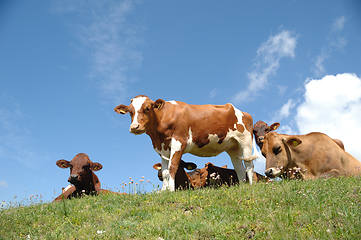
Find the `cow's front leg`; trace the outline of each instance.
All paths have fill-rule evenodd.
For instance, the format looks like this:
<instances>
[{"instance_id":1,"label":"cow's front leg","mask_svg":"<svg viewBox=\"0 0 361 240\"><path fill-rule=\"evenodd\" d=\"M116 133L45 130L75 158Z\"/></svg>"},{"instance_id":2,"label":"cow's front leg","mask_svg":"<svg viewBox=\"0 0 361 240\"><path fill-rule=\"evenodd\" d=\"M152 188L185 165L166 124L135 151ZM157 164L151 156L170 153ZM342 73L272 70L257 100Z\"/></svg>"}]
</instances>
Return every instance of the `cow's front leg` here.
<instances>
[{"instance_id":1,"label":"cow's front leg","mask_svg":"<svg viewBox=\"0 0 361 240\"><path fill-rule=\"evenodd\" d=\"M170 160L168 168L169 172L169 190L171 191L175 191L175 178L181 159L183 152L186 146L180 142L174 139L172 139L171 152Z\"/></svg>"},{"instance_id":2,"label":"cow's front leg","mask_svg":"<svg viewBox=\"0 0 361 240\"><path fill-rule=\"evenodd\" d=\"M167 189L169 189L169 165L170 159L163 156L161 156L162 162L162 173L163 183L162 188L161 190L163 191Z\"/></svg>"}]
</instances>

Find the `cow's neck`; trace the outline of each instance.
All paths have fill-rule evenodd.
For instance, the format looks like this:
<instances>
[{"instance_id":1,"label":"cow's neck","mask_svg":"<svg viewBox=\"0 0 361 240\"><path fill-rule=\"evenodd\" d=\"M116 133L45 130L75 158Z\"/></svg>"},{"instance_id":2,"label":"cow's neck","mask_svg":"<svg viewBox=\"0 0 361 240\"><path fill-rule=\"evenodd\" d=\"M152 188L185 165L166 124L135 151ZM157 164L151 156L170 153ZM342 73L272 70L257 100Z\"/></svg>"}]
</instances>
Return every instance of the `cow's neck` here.
<instances>
[{"instance_id":1,"label":"cow's neck","mask_svg":"<svg viewBox=\"0 0 361 240\"><path fill-rule=\"evenodd\" d=\"M90 171L83 180L83 181L78 184L74 184L74 185L76 188L76 193L79 194L87 194L87 195L91 193L96 191L95 186L96 182L95 182L97 178L96 175L91 171ZM94 176L95 175L95 178Z\"/></svg>"},{"instance_id":2,"label":"cow's neck","mask_svg":"<svg viewBox=\"0 0 361 240\"><path fill-rule=\"evenodd\" d=\"M288 171L289 168L292 168L297 167L293 159L290 148L289 147L287 144L288 143L283 142L284 144L287 156L288 164L286 169L283 170Z\"/></svg>"},{"instance_id":3,"label":"cow's neck","mask_svg":"<svg viewBox=\"0 0 361 240\"><path fill-rule=\"evenodd\" d=\"M160 152L162 147L161 144L164 143L167 137L164 132L157 131L160 125L162 116L161 114L154 113L154 120L153 124L149 124L152 126L147 130L146 134L151 138L153 146L154 149L158 149Z\"/></svg>"}]
</instances>

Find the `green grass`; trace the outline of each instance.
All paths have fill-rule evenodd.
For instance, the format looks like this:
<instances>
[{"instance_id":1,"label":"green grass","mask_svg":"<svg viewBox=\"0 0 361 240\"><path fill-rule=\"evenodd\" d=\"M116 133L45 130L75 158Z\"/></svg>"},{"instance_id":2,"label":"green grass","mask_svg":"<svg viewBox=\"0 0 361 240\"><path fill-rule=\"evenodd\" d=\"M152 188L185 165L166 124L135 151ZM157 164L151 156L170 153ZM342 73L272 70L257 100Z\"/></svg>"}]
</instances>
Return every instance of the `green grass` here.
<instances>
[{"instance_id":1,"label":"green grass","mask_svg":"<svg viewBox=\"0 0 361 240\"><path fill-rule=\"evenodd\" d=\"M0 239L37 239L361 239L361 179L356 177L310 181L302 181L298 180L269 183L257 183L251 186L244 184L238 186L226 188L207 189L134 195L116 195L112 194L96 196L88 196L78 199L56 203L39 203L27 206L13 206L9 208L0 210Z\"/></svg>"}]
</instances>

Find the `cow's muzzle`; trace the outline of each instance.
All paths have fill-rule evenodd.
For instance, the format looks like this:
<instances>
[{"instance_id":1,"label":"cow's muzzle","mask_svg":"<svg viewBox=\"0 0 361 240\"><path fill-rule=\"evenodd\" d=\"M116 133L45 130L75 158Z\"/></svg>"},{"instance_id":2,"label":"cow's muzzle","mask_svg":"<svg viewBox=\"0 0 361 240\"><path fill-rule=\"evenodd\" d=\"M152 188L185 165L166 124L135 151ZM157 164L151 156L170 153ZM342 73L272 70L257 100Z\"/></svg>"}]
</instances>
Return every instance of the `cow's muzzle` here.
<instances>
[{"instance_id":1,"label":"cow's muzzle","mask_svg":"<svg viewBox=\"0 0 361 240\"><path fill-rule=\"evenodd\" d=\"M70 175L70 176L68 180L68 182L73 183L71 184L75 184L79 182L80 180L79 179L79 175L75 174L74 174Z\"/></svg>"},{"instance_id":2,"label":"cow's muzzle","mask_svg":"<svg viewBox=\"0 0 361 240\"><path fill-rule=\"evenodd\" d=\"M270 178L274 178L280 175L281 174L281 170L277 168L269 168L265 170L265 175Z\"/></svg>"},{"instance_id":3,"label":"cow's muzzle","mask_svg":"<svg viewBox=\"0 0 361 240\"><path fill-rule=\"evenodd\" d=\"M145 130L141 128L139 124L132 124L130 127L130 132L136 135L142 134L146 131Z\"/></svg>"}]
</instances>

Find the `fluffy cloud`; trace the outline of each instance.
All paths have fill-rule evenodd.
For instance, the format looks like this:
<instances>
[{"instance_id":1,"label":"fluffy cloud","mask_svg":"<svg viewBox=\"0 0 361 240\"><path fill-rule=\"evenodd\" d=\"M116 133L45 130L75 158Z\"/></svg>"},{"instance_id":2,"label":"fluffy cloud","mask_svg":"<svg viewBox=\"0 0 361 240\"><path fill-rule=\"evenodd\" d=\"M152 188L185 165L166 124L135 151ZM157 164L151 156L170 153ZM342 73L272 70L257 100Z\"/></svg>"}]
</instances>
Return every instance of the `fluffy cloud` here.
<instances>
[{"instance_id":1,"label":"fluffy cloud","mask_svg":"<svg viewBox=\"0 0 361 240\"><path fill-rule=\"evenodd\" d=\"M285 30L274 36L270 36L268 40L260 45L257 51L257 55L256 62L254 65L255 68L252 72L248 73L249 83L247 90L241 91L234 96L232 102L240 102L250 100L252 96L254 96L256 92L263 89L267 86L269 77L276 74L276 72L280 66L280 59L287 57L296 57L294 52L297 42L297 37L291 32Z\"/></svg>"},{"instance_id":2,"label":"fluffy cloud","mask_svg":"<svg viewBox=\"0 0 361 240\"><path fill-rule=\"evenodd\" d=\"M337 138L343 141L346 151L350 153L356 158L361 159L361 152L359 148L359 144L356 140L361 134L360 122L361 116L361 79L354 74L346 73L334 76L329 74L321 79L314 79L306 81L305 88L304 101L299 105L295 119L301 134L317 131L322 132L333 138Z\"/></svg>"}]
</instances>

